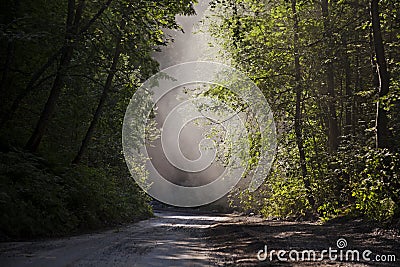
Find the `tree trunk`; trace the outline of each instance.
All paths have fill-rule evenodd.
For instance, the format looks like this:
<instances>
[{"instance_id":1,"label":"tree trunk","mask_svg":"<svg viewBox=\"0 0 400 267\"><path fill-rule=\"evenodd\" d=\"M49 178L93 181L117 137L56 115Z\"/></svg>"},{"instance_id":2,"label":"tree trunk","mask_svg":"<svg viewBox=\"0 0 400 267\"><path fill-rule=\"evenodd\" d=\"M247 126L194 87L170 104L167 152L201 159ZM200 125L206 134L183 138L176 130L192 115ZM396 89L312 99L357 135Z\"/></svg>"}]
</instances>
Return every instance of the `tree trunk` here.
<instances>
[{"instance_id":1,"label":"tree trunk","mask_svg":"<svg viewBox=\"0 0 400 267\"><path fill-rule=\"evenodd\" d=\"M384 109L381 102L381 98L387 95L389 92L390 79L387 66L381 31L381 28L379 14L379 0L371 0L371 17L372 21L373 41L375 50L376 60L376 67L378 78L379 98L377 102L376 119L376 148L390 148L388 122L387 113Z\"/></svg>"},{"instance_id":2,"label":"tree trunk","mask_svg":"<svg viewBox=\"0 0 400 267\"><path fill-rule=\"evenodd\" d=\"M324 33L327 45L325 53L328 62L326 64L327 86L327 93L326 91L328 110L328 147L330 152L333 152L337 150L339 143L338 138L340 134L337 120L336 107L334 76L333 54L332 51L333 46L332 37L332 31L331 24L329 16L329 7L328 0L321 0L322 15L323 17Z\"/></svg>"},{"instance_id":3,"label":"tree trunk","mask_svg":"<svg viewBox=\"0 0 400 267\"><path fill-rule=\"evenodd\" d=\"M114 54L113 59L103 90L102 94L95 112L92 120L86 133L79 150L76 156L72 162L73 164L77 164L80 162L83 155L86 150L91 139L100 117L107 98L112 85L112 82L114 78L117 68L118 61L121 53L121 35L120 33L116 40L116 46Z\"/></svg>"},{"instance_id":4,"label":"tree trunk","mask_svg":"<svg viewBox=\"0 0 400 267\"><path fill-rule=\"evenodd\" d=\"M376 59L376 67L378 79L379 98L377 102L376 119L376 148L385 148L392 149L390 142L390 132L388 126L388 117L387 112L382 105L381 99L389 94L390 80L390 76L387 67L380 22L379 11L379 0L371 0L371 13L373 37ZM400 217L400 198L397 192L400 186L400 184L394 179L391 180L384 177L384 182L387 186L387 190L391 199L396 205L393 219L396 219Z\"/></svg>"},{"instance_id":5,"label":"tree trunk","mask_svg":"<svg viewBox=\"0 0 400 267\"><path fill-rule=\"evenodd\" d=\"M343 46L345 50L344 59L345 82L345 98L346 98L344 102L345 104L345 117L344 134L347 135L351 133L352 133L352 126L353 122L352 118L353 102L353 94L351 80L351 69L350 62L347 50L348 50L347 38L346 33L343 37L342 42L343 40Z\"/></svg>"},{"instance_id":6,"label":"tree trunk","mask_svg":"<svg viewBox=\"0 0 400 267\"><path fill-rule=\"evenodd\" d=\"M359 105L360 105L357 93L353 93L352 106L353 110L352 111L352 134L354 138L359 138L357 137L361 134L356 130L358 129L359 111ZM361 58L360 53L356 53L355 56L355 68L353 88L353 92L358 92L362 86L363 82L362 77L361 66L360 62ZM355 39L358 44L360 41L360 37L358 32L356 32Z\"/></svg>"},{"instance_id":7,"label":"tree trunk","mask_svg":"<svg viewBox=\"0 0 400 267\"><path fill-rule=\"evenodd\" d=\"M85 0L81 0L75 9L75 0L68 0L68 12L66 26L66 30L65 43L63 47L59 64L57 70L56 76L51 89L50 94L33 133L25 146L26 149L32 152L36 152L44 135L47 127L54 112L56 107L56 103L61 93L63 84L64 84L63 80L66 70L71 62L74 50L73 40L78 31L85 3Z\"/></svg>"},{"instance_id":8,"label":"tree trunk","mask_svg":"<svg viewBox=\"0 0 400 267\"><path fill-rule=\"evenodd\" d=\"M294 52L295 74L296 101L295 120L295 129L296 141L299 153L301 171L306 191L307 191L307 199L313 210L314 209L315 203L311 188L311 184L307 175L306 157L305 154L303 141L302 130L302 123L301 98L302 94L301 77L301 70L299 50L299 39L298 35L299 31L299 25L298 27L299 19L297 13L296 4L296 0L292 0L292 9L294 22L293 26L294 30L293 46Z\"/></svg>"}]
</instances>

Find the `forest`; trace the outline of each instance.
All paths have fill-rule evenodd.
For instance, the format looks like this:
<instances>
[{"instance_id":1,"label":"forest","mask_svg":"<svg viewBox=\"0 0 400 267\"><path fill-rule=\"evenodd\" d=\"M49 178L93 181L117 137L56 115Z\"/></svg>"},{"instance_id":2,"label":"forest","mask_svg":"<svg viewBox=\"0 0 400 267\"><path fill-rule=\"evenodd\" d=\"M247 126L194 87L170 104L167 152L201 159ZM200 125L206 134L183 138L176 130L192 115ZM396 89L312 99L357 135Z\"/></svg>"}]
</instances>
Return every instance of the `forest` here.
<instances>
[{"instance_id":1,"label":"forest","mask_svg":"<svg viewBox=\"0 0 400 267\"><path fill-rule=\"evenodd\" d=\"M132 222L152 216L151 198L132 179L125 163L121 143L124 114L132 96L144 81L159 71L159 64L153 55L163 47L173 45L173 39L165 30L182 31L176 15L194 16L196 1L184 0L52 0L2 0L0 12L0 100L0 240L59 236ZM231 210L256 213L266 218L278 218L288 220L330 220L341 217L362 218L387 226L400 228L400 1L385 0L211 0L201 28L212 36L209 46L218 46L220 50L215 60L229 65L245 73L259 88L271 106L278 133L276 154L271 170L258 191L232 190L227 197ZM223 99L230 93L220 90L211 94ZM257 147L257 136L249 136L249 142ZM250 161L256 162L260 156L255 150Z\"/></svg>"},{"instance_id":2,"label":"forest","mask_svg":"<svg viewBox=\"0 0 400 267\"><path fill-rule=\"evenodd\" d=\"M398 224L400 187L399 172L399 113L400 109L399 94L399 22L400 10L397 1L293 1L213 1L210 6L215 10L216 23L210 22L210 30L223 48L226 55L231 58L231 64L247 73L267 97L274 113L274 118L281 132L278 139L277 155L271 172L263 188L254 194L238 192L232 194L233 203L239 202L240 206L261 212L265 217L274 216L286 218L312 217L317 216L325 220L341 216L362 216L382 222Z\"/></svg>"}]
</instances>

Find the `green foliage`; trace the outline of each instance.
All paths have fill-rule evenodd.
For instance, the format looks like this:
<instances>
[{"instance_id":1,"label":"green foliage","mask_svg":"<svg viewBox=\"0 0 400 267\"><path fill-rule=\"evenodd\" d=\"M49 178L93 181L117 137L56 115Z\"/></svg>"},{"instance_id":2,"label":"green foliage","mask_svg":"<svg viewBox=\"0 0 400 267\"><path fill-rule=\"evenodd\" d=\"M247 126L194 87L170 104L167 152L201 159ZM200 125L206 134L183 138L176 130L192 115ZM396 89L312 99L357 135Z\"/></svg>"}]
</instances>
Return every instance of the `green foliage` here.
<instances>
[{"instance_id":1,"label":"green foliage","mask_svg":"<svg viewBox=\"0 0 400 267\"><path fill-rule=\"evenodd\" d=\"M151 210L147 203L147 199L142 191L129 180L126 181L119 179L107 170L97 168L93 168L82 165L70 168L62 176L67 183L68 189L67 205L80 222L79 227L85 229L98 227L104 225L111 225L122 222L130 221L135 218L145 218L151 215Z\"/></svg>"},{"instance_id":2,"label":"green foliage","mask_svg":"<svg viewBox=\"0 0 400 267\"><path fill-rule=\"evenodd\" d=\"M274 217L290 219L294 219L304 217L310 208L308 202L307 204L306 191L303 182L296 177L284 176L283 177L277 173L272 173L272 174L266 186L264 193L267 197L264 201L260 213L266 217Z\"/></svg>"},{"instance_id":3,"label":"green foliage","mask_svg":"<svg viewBox=\"0 0 400 267\"><path fill-rule=\"evenodd\" d=\"M336 217L341 214L341 210L337 207L339 207L339 205L337 201L331 201L327 202L318 207L318 211L323 221L328 221L328 220Z\"/></svg>"},{"instance_id":4,"label":"green foliage","mask_svg":"<svg viewBox=\"0 0 400 267\"><path fill-rule=\"evenodd\" d=\"M17 237L29 237L41 235L50 235L61 233L66 233L76 226L77 222L77 218L69 211L65 204L68 193L63 180L60 176L52 172L43 159L37 157L27 153L13 152L0 154L1 161L0 170L0 213L1 219L0 219L2 235Z\"/></svg>"},{"instance_id":5,"label":"green foliage","mask_svg":"<svg viewBox=\"0 0 400 267\"><path fill-rule=\"evenodd\" d=\"M400 112L399 89L400 59L398 51L400 46L399 21L399 4L392 1L380 1L381 24L388 67L391 77L389 93L379 100L387 112L391 146L384 150L374 148L376 139L376 107L379 78L376 73L374 43L371 34L371 15L368 1L329 1L328 21L321 15L321 6L309 1L281 1L226 0L210 2L213 13L208 24L216 43L225 49L220 57L249 75L262 91L272 108L280 139L275 162L263 188L254 193L238 190L230 195L232 206L261 213L266 216L291 217L297 218L312 213L325 220L347 215L361 215L379 221L399 218L399 178ZM296 86L301 88L301 132L305 155L306 177L302 173L295 131ZM338 150L331 151L328 144L332 119L329 104L334 107L340 133ZM327 63L332 65L335 98L327 94ZM298 49L301 81L295 79L295 45ZM315 202L314 206L310 205L305 183L310 182L310 192ZM295 30L292 3L296 8L298 26ZM297 32L297 44L293 43ZM250 136L256 142L258 137Z\"/></svg>"},{"instance_id":6,"label":"green foliage","mask_svg":"<svg viewBox=\"0 0 400 267\"><path fill-rule=\"evenodd\" d=\"M276 158L267 180L256 192L249 192L248 190L240 189L233 191L229 196L231 205L240 210L257 212L261 214L265 217L273 217L289 219L296 219L305 216L310 209L310 206L307 200L305 187L303 181L299 178L299 165L290 165L288 160L293 160L294 157L298 157L296 151L289 147L280 146L278 149Z\"/></svg>"},{"instance_id":7,"label":"green foliage","mask_svg":"<svg viewBox=\"0 0 400 267\"><path fill-rule=\"evenodd\" d=\"M400 207L400 186L400 165L399 154L392 153L386 149L378 150L372 149L360 158L365 164L359 175L361 181L355 185L352 194L355 199L355 207L370 218L377 220L390 220Z\"/></svg>"},{"instance_id":8,"label":"green foliage","mask_svg":"<svg viewBox=\"0 0 400 267\"><path fill-rule=\"evenodd\" d=\"M152 57L154 51L160 50L159 46L167 44L170 40L162 31L167 28L179 30L175 15L194 15L193 0L132 1L81 1L11 0L2 5L0 12L0 129L1 151L9 151L13 146L12 152L1 152L0 187L1 234L14 237L49 236L63 234L79 229L89 229L151 216L151 211L147 203L149 199L131 180L122 153L121 140L122 124L126 108L132 95L142 82L158 70L158 64ZM48 115L49 119L44 121L45 131L41 132L40 145L35 155L23 152L22 148L30 138L42 114ZM93 131L78 165L71 165L91 124L100 99L104 101ZM54 107L53 112L45 111L44 106L50 100ZM117 64L112 76L110 66L115 56ZM119 39L120 53L116 56L116 39ZM108 82L108 91L104 98L104 89ZM74 27L68 26L72 19Z\"/></svg>"},{"instance_id":9,"label":"green foliage","mask_svg":"<svg viewBox=\"0 0 400 267\"><path fill-rule=\"evenodd\" d=\"M148 205L146 199L136 185L131 181L123 179L118 179L108 170L83 166L75 166L68 168L57 168L50 165L43 159L28 153L16 151L0 154L1 163L0 168L0 224L1 234L10 237L56 236L69 233L73 231L102 227L146 217L151 216L151 209Z\"/></svg>"}]
</instances>

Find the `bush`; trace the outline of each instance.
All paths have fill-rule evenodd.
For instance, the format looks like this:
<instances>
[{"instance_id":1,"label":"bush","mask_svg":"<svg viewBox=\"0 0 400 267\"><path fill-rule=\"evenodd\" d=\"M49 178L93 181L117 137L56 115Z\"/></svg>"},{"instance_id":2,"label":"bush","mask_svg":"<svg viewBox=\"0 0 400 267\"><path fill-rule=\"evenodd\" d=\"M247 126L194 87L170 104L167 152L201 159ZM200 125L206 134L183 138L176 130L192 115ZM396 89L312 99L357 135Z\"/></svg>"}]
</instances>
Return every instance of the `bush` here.
<instances>
[{"instance_id":1,"label":"bush","mask_svg":"<svg viewBox=\"0 0 400 267\"><path fill-rule=\"evenodd\" d=\"M307 200L307 193L299 170L299 166L295 164L291 165L287 164L288 158L278 152L276 159L267 178L261 187L254 192L250 192L245 188L236 188L228 196L231 207L242 211L258 213L265 217L275 217L287 219L296 219L305 216L311 208Z\"/></svg>"},{"instance_id":2,"label":"bush","mask_svg":"<svg viewBox=\"0 0 400 267\"><path fill-rule=\"evenodd\" d=\"M324 200L317 209L324 220L351 213L355 215L363 215L370 219L377 221L390 221L399 216L400 181L400 165L399 154L383 149L360 147L353 145L348 145L339 151L329 159L332 168L327 174L327 182L323 189L319 191L319 199Z\"/></svg>"},{"instance_id":3,"label":"bush","mask_svg":"<svg viewBox=\"0 0 400 267\"><path fill-rule=\"evenodd\" d=\"M145 217L151 215L151 210L147 203L146 198L140 190L129 181L124 182L117 179L113 175L109 175L105 170L92 168L85 166L78 166L68 170L63 176L65 179L69 194L67 198L68 207L78 219L80 223L79 228L95 228L104 225L110 225L124 221L129 221L139 217Z\"/></svg>"},{"instance_id":4,"label":"bush","mask_svg":"<svg viewBox=\"0 0 400 267\"><path fill-rule=\"evenodd\" d=\"M117 179L107 170L84 166L75 166L68 168L56 168L50 165L43 159L32 154L19 151L11 151L7 153L0 153L0 228L2 235L14 238L44 236L54 236L66 234L79 229L90 229L133 220L139 218L145 218L151 216L151 210L143 193L132 183L127 180Z\"/></svg>"},{"instance_id":5,"label":"bush","mask_svg":"<svg viewBox=\"0 0 400 267\"><path fill-rule=\"evenodd\" d=\"M393 219L393 217L398 215L400 192L400 165L399 154L393 153L386 149L372 149L362 157L362 158L366 165L359 175L359 183L356 184L353 190L353 195L356 200L355 202L356 208L372 219L381 221L385 221Z\"/></svg>"}]
</instances>

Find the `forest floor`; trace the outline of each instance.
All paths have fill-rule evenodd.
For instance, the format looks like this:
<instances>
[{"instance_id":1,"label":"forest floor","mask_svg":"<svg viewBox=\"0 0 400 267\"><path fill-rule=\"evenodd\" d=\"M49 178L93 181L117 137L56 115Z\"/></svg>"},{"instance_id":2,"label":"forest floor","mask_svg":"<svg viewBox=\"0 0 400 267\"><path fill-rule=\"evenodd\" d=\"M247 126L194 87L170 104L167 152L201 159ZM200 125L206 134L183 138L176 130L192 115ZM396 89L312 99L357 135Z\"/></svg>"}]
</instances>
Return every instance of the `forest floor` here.
<instances>
[{"instance_id":1,"label":"forest floor","mask_svg":"<svg viewBox=\"0 0 400 267\"><path fill-rule=\"evenodd\" d=\"M140 267L155 266L400 266L400 234L393 230L383 230L359 220L331 222L323 225L313 222L292 222L262 219L254 216L249 217L236 214L217 214L180 210L161 210L155 212L155 217L145 221L102 232L57 239L26 242L14 242L0 243L0 266L136 266ZM262 261L257 258L257 253L267 246L268 252L284 250L286 254L280 256L287 257L290 250L297 250L300 256L306 250L316 250L316 259L320 259L321 251L331 249L338 249L336 241L343 237L347 242L347 246L342 249L344 256L347 250L357 250L360 254L360 262L348 261L332 260L326 254L322 261L298 260L280 261L276 253ZM376 259L377 255L388 258L395 254L396 261L383 264L375 261L368 261L362 260L362 254L366 249L371 251L367 256L372 260ZM291 252L294 258L295 252ZM332 252L332 257L336 254Z\"/></svg>"}]
</instances>

